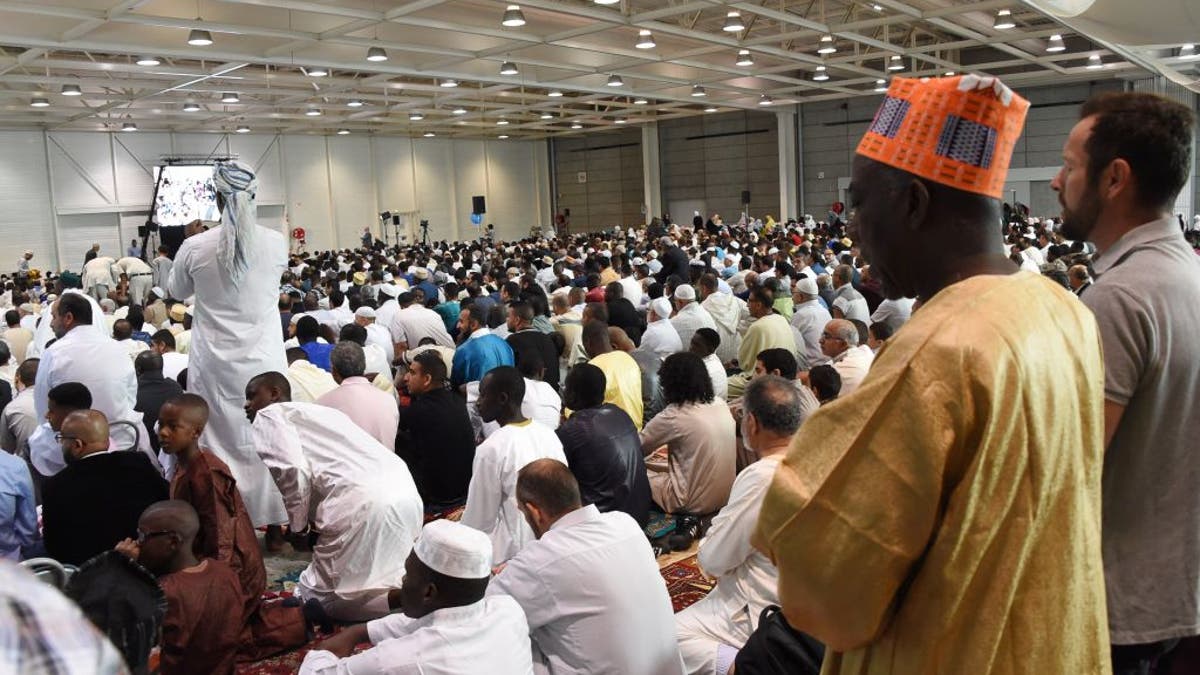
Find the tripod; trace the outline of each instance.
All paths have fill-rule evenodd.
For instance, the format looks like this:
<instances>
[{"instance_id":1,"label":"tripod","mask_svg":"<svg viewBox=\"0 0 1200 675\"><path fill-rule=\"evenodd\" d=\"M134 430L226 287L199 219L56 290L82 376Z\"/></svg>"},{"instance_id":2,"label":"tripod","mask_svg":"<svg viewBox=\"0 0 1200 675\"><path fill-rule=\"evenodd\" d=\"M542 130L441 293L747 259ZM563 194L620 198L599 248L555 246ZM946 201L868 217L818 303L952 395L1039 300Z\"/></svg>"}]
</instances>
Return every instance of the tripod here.
<instances>
[{"instance_id":1,"label":"tripod","mask_svg":"<svg viewBox=\"0 0 1200 675\"><path fill-rule=\"evenodd\" d=\"M421 236L421 242L422 246L429 247L429 222L426 220L420 220Z\"/></svg>"}]
</instances>

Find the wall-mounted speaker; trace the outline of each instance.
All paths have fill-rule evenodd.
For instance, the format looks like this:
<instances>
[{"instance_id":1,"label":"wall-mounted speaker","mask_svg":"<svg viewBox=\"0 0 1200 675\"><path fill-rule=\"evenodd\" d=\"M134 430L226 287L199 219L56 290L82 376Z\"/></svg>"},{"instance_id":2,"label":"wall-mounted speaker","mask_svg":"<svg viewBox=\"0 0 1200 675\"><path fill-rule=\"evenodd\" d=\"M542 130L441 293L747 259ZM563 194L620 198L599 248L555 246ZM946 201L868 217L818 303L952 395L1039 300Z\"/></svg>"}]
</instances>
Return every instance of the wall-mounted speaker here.
<instances>
[{"instance_id":1,"label":"wall-mounted speaker","mask_svg":"<svg viewBox=\"0 0 1200 675\"><path fill-rule=\"evenodd\" d=\"M486 213L486 209L485 196L480 195L472 196L472 213L479 214Z\"/></svg>"},{"instance_id":2,"label":"wall-mounted speaker","mask_svg":"<svg viewBox=\"0 0 1200 675\"><path fill-rule=\"evenodd\" d=\"M751 194L749 190L745 191L742 191L741 196L741 202L744 206L750 204L751 198Z\"/></svg>"}]
</instances>

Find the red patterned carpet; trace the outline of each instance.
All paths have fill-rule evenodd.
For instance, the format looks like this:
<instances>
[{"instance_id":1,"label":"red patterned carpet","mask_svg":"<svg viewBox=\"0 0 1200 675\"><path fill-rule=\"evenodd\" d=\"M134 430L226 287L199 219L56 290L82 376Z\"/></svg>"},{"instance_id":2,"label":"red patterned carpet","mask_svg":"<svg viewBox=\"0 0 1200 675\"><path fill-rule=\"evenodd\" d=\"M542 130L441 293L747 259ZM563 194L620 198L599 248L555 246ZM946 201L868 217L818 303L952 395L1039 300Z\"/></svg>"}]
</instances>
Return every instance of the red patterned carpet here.
<instances>
[{"instance_id":1,"label":"red patterned carpet","mask_svg":"<svg viewBox=\"0 0 1200 675\"><path fill-rule=\"evenodd\" d=\"M662 568L661 572L672 600L674 611L678 612L702 598L712 589L713 583L705 577L698 567L696 556L694 555ZM240 675L291 675L297 672L309 648L307 647L256 663L239 666L236 672ZM280 593L268 593L268 597L286 597L291 594L285 591Z\"/></svg>"}]
</instances>

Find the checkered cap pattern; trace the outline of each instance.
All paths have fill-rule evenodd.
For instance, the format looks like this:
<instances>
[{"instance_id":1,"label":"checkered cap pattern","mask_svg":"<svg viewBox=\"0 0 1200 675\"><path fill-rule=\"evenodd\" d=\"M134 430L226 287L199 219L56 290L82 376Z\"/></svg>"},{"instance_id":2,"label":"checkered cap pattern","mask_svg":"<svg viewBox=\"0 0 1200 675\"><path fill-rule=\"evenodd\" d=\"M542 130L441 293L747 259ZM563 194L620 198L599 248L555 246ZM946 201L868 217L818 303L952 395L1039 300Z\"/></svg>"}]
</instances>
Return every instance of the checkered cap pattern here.
<instances>
[{"instance_id":1,"label":"checkered cap pattern","mask_svg":"<svg viewBox=\"0 0 1200 675\"><path fill-rule=\"evenodd\" d=\"M1015 94L1007 106L989 89L959 90L960 77L929 79L893 78L886 97L857 150L858 154L936 182L966 191L1001 198L1013 148L1022 130L1029 103Z\"/></svg>"}]
</instances>

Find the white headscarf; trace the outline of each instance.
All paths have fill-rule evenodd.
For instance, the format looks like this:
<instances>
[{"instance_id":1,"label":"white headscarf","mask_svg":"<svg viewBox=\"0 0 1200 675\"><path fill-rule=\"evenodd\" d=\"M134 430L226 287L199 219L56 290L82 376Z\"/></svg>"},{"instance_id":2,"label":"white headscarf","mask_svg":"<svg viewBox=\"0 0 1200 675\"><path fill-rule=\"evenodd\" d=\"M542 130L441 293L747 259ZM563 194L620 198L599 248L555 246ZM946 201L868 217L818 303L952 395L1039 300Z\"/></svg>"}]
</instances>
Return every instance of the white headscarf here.
<instances>
[{"instance_id":1,"label":"white headscarf","mask_svg":"<svg viewBox=\"0 0 1200 675\"><path fill-rule=\"evenodd\" d=\"M255 174L249 166L239 161L229 161L216 164L213 173L214 188L225 197L225 206L222 216L221 242L218 251L218 261L225 270L234 286L238 286L249 267L249 258L254 247L257 226L255 196L258 186Z\"/></svg>"}]
</instances>

